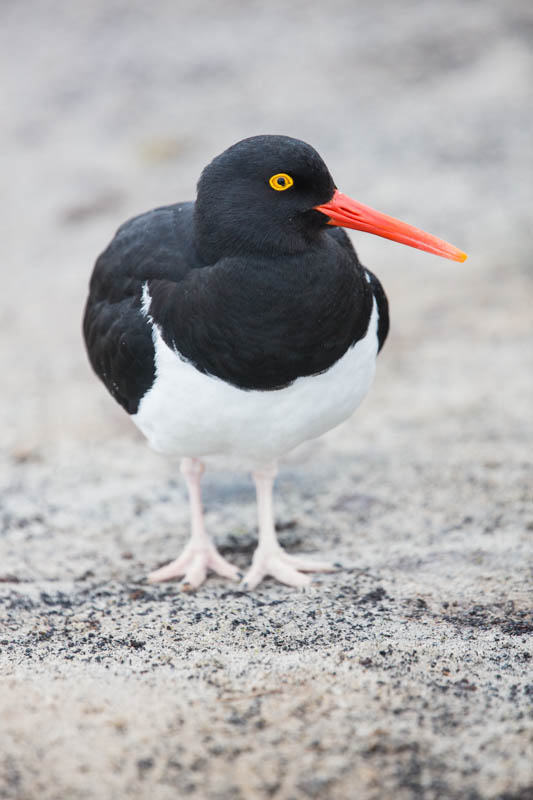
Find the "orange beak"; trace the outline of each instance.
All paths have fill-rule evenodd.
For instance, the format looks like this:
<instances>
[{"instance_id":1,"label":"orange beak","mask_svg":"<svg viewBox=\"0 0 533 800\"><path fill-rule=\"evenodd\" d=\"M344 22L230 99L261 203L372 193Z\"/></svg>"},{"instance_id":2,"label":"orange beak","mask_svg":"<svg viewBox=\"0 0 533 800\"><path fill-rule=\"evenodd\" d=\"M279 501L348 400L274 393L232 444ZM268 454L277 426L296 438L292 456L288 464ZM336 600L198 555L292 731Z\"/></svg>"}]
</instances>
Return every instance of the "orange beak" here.
<instances>
[{"instance_id":1,"label":"orange beak","mask_svg":"<svg viewBox=\"0 0 533 800\"><path fill-rule=\"evenodd\" d=\"M335 189L334 197L328 202L314 208L330 218L328 224L364 231L459 262L465 262L467 255L452 245L440 239L397 219L379 212L354 200Z\"/></svg>"}]
</instances>

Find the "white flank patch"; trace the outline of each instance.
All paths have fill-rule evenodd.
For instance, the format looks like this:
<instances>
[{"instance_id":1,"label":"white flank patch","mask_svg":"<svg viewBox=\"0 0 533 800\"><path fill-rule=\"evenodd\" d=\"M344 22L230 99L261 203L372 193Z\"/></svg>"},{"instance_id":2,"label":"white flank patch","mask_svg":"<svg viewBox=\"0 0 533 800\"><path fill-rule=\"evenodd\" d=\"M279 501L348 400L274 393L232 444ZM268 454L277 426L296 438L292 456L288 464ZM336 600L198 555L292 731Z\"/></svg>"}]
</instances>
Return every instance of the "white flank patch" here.
<instances>
[{"instance_id":1,"label":"white flank patch","mask_svg":"<svg viewBox=\"0 0 533 800\"><path fill-rule=\"evenodd\" d=\"M226 455L260 464L276 459L308 439L319 436L342 422L352 414L368 391L373 380L378 343L377 332L378 313L375 300L366 336L343 355L327 372L314 376L297 378L289 387L273 391L243 391L215 377L203 374L166 345L157 326L153 324L155 352L156 381L140 402L138 413L131 417L156 451L182 456L199 457L210 455ZM149 320L150 297L146 286L143 296L143 311Z\"/></svg>"},{"instance_id":2,"label":"white flank patch","mask_svg":"<svg viewBox=\"0 0 533 800\"><path fill-rule=\"evenodd\" d=\"M142 289L142 295L141 310L143 315L152 323L153 321L149 311L151 303L151 297L149 291L148 282L144 282Z\"/></svg>"}]
</instances>

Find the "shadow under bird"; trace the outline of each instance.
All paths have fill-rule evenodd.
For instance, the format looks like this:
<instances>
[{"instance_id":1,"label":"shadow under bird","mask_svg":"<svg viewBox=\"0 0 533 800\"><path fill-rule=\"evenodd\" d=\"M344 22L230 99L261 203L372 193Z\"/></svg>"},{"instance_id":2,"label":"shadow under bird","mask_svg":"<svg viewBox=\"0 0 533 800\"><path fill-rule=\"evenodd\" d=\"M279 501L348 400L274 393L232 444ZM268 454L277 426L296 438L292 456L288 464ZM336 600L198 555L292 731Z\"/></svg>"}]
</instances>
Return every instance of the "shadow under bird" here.
<instances>
[{"instance_id":1,"label":"shadow under bird","mask_svg":"<svg viewBox=\"0 0 533 800\"><path fill-rule=\"evenodd\" d=\"M242 579L242 587L252 589L267 575L290 586L303 587L311 580L306 573L332 570L331 564L284 552L276 538L271 494L278 458L309 438L318 437L352 415L371 385L377 354L388 335L388 303L379 280L361 264L343 226L374 234L457 261L465 261L466 255L448 243L353 200L339 192L323 160L310 145L290 137L262 135L239 141L205 167L198 183L197 200L151 210L123 224L95 264L83 324L88 356L97 375L158 452L179 455L190 498L191 537L180 557L149 575L151 582L181 577L183 590L198 588L210 570L229 579ZM200 487L204 456L234 456L250 466L256 486L260 538L249 570L244 577L218 551L204 527Z\"/></svg>"}]
</instances>

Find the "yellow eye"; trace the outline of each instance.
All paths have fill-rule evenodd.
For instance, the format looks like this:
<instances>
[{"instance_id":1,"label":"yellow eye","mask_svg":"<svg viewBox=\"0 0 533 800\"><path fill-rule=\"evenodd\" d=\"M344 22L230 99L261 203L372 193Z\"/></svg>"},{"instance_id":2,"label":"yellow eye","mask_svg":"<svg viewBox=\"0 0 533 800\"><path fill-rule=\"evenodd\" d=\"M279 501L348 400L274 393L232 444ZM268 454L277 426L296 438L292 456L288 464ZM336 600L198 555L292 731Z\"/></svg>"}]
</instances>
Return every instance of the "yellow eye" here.
<instances>
[{"instance_id":1,"label":"yellow eye","mask_svg":"<svg viewBox=\"0 0 533 800\"><path fill-rule=\"evenodd\" d=\"M269 183L272 188L277 191L283 191L291 187L294 183L293 178L289 175L285 173L279 173L274 175L269 179Z\"/></svg>"}]
</instances>

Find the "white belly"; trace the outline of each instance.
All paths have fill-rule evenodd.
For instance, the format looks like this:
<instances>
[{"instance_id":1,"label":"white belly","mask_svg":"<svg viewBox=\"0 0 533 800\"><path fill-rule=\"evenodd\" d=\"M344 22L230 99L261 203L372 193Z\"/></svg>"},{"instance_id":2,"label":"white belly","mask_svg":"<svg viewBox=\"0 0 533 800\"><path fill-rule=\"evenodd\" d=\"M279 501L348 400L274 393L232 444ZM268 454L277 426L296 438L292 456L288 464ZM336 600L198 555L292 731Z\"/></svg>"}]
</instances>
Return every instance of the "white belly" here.
<instances>
[{"instance_id":1,"label":"white belly","mask_svg":"<svg viewBox=\"0 0 533 800\"><path fill-rule=\"evenodd\" d=\"M306 440L319 436L342 422L353 413L369 389L374 375L378 345L377 332L378 313L375 300L366 336L348 350L327 372L314 376L299 378L287 388L271 391L243 391L216 378L203 374L166 345L158 329L154 326L156 381L142 399L137 414L131 417L156 451L192 457L212 455L226 455L260 464L276 459Z\"/></svg>"}]
</instances>

